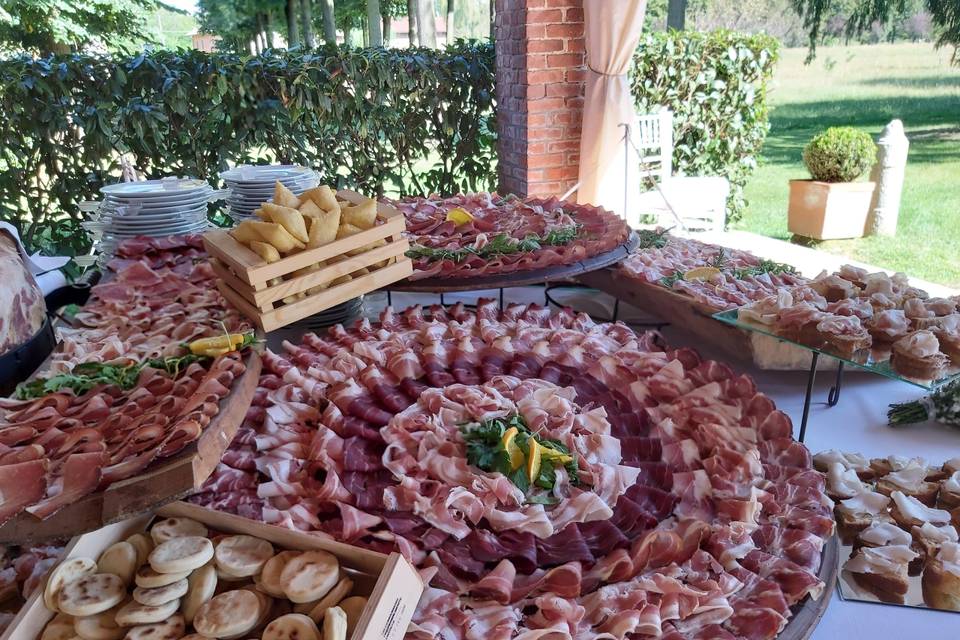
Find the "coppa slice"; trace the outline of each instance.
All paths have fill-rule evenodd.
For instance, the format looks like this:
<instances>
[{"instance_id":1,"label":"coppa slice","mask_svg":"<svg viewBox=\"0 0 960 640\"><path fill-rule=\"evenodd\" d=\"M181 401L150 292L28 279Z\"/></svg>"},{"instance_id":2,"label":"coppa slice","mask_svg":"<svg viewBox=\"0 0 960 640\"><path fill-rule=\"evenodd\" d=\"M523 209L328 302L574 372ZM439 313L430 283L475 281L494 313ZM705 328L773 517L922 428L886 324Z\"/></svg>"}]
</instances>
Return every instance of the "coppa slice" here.
<instances>
[{"instance_id":1,"label":"coppa slice","mask_svg":"<svg viewBox=\"0 0 960 640\"><path fill-rule=\"evenodd\" d=\"M133 627L126 632L126 640L178 640L184 636L186 626L182 615L177 614L170 617L162 622L153 624Z\"/></svg>"},{"instance_id":2,"label":"coppa slice","mask_svg":"<svg viewBox=\"0 0 960 640\"><path fill-rule=\"evenodd\" d=\"M226 638L246 633L255 627L260 614L260 602L256 595L249 590L239 589L219 594L201 606L193 621L194 628L201 634L209 638Z\"/></svg>"},{"instance_id":3,"label":"coppa slice","mask_svg":"<svg viewBox=\"0 0 960 640\"><path fill-rule=\"evenodd\" d=\"M161 587L149 588L138 587L133 590L133 599L138 603L149 606L159 606L167 603L173 600L177 600L187 594L188 590L188 579L183 579L176 582Z\"/></svg>"},{"instance_id":4,"label":"coppa slice","mask_svg":"<svg viewBox=\"0 0 960 640\"><path fill-rule=\"evenodd\" d=\"M180 600L176 599L159 606L148 606L135 601L130 602L119 609L116 614L115 619L120 626L129 626L160 623L175 615L179 609Z\"/></svg>"},{"instance_id":5,"label":"coppa slice","mask_svg":"<svg viewBox=\"0 0 960 640\"><path fill-rule=\"evenodd\" d=\"M206 526L189 518L171 517L156 523L150 530L150 534L155 544L159 545L161 543L174 538L193 536L206 537L208 533Z\"/></svg>"},{"instance_id":6,"label":"coppa slice","mask_svg":"<svg viewBox=\"0 0 960 640\"><path fill-rule=\"evenodd\" d=\"M182 610L185 620L188 624L192 623L196 614L200 607L214 596L217 584L217 574L212 564L207 564L194 571L188 578L188 590L183 602Z\"/></svg>"},{"instance_id":7,"label":"coppa slice","mask_svg":"<svg viewBox=\"0 0 960 640\"><path fill-rule=\"evenodd\" d=\"M284 592L293 603L304 603L318 600L328 593L336 584L339 579L339 563L336 557L325 551L314 550L305 552L290 560L284 568L281 575Z\"/></svg>"},{"instance_id":8,"label":"coppa slice","mask_svg":"<svg viewBox=\"0 0 960 640\"><path fill-rule=\"evenodd\" d=\"M220 541L215 550L215 558L218 567L232 576L245 577L256 575L273 556L274 552L273 546L267 541L247 535L237 535L228 537Z\"/></svg>"},{"instance_id":9,"label":"coppa slice","mask_svg":"<svg viewBox=\"0 0 960 640\"><path fill-rule=\"evenodd\" d=\"M156 571L162 573L177 573L194 570L202 566L214 557L214 549L212 543L207 538L198 536L187 536L170 539L158 545L150 554L149 561L152 568Z\"/></svg>"},{"instance_id":10,"label":"coppa slice","mask_svg":"<svg viewBox=\"0 0 960 640\"><path fill-rule=\"evenodd\" d=\"M307 615L292 613L280 617L272 621L264 630L261 640L320 640L320 633L315 623Z\"/></svg>"},{"instance_id":11,"label":"coppa slice","mask_svg":"<svg viewBox=\"0 0 960 640\"><path fill-rule=\"evenodd\" d=\"M93 559L84 557L77 557L65 561L59 564L50 575L44 590L43 597L46 607L52 611L59 611L58 604L58 597L63 585L84 576L96 573L97 564Z\"/></svg>"},{"instance_id":12,"label":"coppa slice","mask_svg":"<svg viewBox=\"0 0 960 640\"><path fill-rule=\"evenodd\" d=\"M190 575L189 571L170 573L161 573L156 571L149 565L145 565L136 572L135 581L138 587L148 588L152 588L165 586L186 578Z\"/></svg>"},{"instance_id":13,"label":"coppa slice","mask_svg":"<svg viewBox=\"0 0 960 640\"><path fill-rule=\"evenodd\" d=\"M276 598L281 598L286 597L281 579L282 572L290 560L300 555L301 551L285 550L270 558L265 564L256 582L259 588L269 595Z\"/></svg>"},{"instance_id":14,"label":"coppa slice","mask_svg":"<svg viewBox=\"0 0 960 640\"><path fill-rule=\"evenodd\" d=\"M133 580L135 572L138 566L137 562L138 556L136 548L128 542L122 541L112 545L101 554L97 564L98 573L111 573L118 576L123 580L125 585L129 585Z\"/></svg>"},{"instance_id":15,"label":"coppa slice","mask_svg":"<svg viewBox=\"0 0 960 640\"><path fill-rule=\"evenodd\" d=\"M58 600L59 610L72 616L88 616L106 611L122 601L126 595L126 588L121 578L112 574L93 574L83 576L66 584L60 589Z\"/></svg>"}]
</instances>

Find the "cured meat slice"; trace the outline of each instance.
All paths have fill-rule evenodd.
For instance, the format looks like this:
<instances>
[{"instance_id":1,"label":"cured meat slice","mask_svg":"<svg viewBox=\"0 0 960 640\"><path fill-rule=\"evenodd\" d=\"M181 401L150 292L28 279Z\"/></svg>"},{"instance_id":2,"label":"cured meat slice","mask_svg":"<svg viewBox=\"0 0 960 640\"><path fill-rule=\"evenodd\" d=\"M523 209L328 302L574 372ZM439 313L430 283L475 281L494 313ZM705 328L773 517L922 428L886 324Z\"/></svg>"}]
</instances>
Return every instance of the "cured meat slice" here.
<instances>
[{"instance_id":1,"label":"cured meat slice","mask_svg":"<svg viewBox=\"0 0 960 640\"><path fill-rule=\"evenodd\" d=\"M0 521L0 525L19 513L25 508L38 502L43 498L46 487L46 479L47 463L43 460L34 460L0 466Z\"/></svg>"},{"instance_id":2,"label":"cured meat slice","mask_svg":"<svg viewBox=\"0 0 960 640\"><path fill-rule=\"evenodd\" d=\"M46 490L46 497L25 509L30 513L40 519L44 519L52 515L64 507L95 491L100 483L104 456L100 453L81 453L68 456L59 471L55 471L58 475L48 482Z\"/></svg>"}]
</instances>

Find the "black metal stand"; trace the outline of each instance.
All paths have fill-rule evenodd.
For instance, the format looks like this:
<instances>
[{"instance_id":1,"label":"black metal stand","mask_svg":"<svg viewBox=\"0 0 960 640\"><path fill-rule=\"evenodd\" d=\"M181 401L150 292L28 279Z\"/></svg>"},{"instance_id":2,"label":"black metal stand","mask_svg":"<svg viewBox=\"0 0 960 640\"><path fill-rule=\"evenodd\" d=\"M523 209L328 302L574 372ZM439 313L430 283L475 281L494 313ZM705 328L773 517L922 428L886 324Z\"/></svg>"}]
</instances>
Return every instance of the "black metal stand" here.
<instances>
[{"instance_id":1,"label":"black metal stand","mask_svg":"<svg viewBox=\"0 0 960 640\"><path fill-rule=\"evenodd\" d=\"M804 443L808 421L813 389L815 381L820 353L816 351L811 351L811 361L806 388L798 441ZM835 406L839 401L843 378L844 363L841 360L838 364L835 382L828 395L826 406L831 407Z\"/></svg>"}]
</instances>

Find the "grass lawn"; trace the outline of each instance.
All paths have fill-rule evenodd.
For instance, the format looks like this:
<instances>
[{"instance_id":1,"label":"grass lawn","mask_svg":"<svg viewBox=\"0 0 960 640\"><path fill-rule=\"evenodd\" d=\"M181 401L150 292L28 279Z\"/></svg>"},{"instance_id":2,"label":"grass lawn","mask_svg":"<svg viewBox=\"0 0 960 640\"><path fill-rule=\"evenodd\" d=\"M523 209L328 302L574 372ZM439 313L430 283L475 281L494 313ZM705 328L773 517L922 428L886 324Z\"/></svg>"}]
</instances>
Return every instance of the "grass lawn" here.
<instances>
[{"instance_id":1,"label":"grass lawn","mask_svg":"<svg viewBox=\"0 0 960 640\"><path fill-rule=\"evenodd\" d=\"M892 118L901 118L911 141L897 236L893 238L876 237L820 243L819 248L960 289L960 68L949 65L950 49L935 50L931 44L896 44L891 45L819 47L816 61L804 66L805 49L784 49L776 71L771 96L771 129L763 150L761 165L747 184L748 211L735 227L783 239L791 238L787 230L788 179L809 177L800 157L802 149L812 136L828 126L851 125L876 136Z\"/></svg>"}]
</instances>

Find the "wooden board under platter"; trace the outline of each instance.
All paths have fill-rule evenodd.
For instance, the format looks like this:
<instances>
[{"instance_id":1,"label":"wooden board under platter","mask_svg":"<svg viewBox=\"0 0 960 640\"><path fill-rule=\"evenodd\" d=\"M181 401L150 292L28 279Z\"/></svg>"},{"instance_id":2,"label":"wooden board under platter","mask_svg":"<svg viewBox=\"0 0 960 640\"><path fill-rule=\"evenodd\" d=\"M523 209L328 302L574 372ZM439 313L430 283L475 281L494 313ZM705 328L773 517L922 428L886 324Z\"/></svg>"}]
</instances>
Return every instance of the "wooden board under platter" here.
<instances>
[{"instance_id":1,"label":"wooden board under platter","mask_svg":"<svg viewBox=\"0 0 960 640\"><path fill-rule=\"evenodd\" d=\"M439 293L505 288L540 284L573 278L583 274L614 265L622 261L634 251L640 240L635 232L631 232L627 240L611 250L569 265L560 265L551 267L471 278L448 278L438 277L415 280L404 280L388 286L391 291L406 292Z\"/></svg>"},{"instance_id":2,"label":"wooden board under platter","mask_svg":"<svg viewBox=\"0 0 960 640\"><path fill-rule=\"evenodd\" d=\"M199 439L174 456L155 462L138 476L115 482L105 489L86 496L42 521L25 511L0 526L0 544L22 543L29 542L35 544L44 541L71 537L155 508L179 498L200 487L216 468L224 452L234 437L251 403L261 369L261 360L258 351L250 348L244 358L245 372L233 382L230 393L219 401L220 409L204 430Z\"/></svg>"},{"instance_id":3,"label":"wooden board under platter","mask_svg":"<svg viewBox=\"0 0 960 640\"><path fill-rule=\"evenodd\" d=\"M827 609L836 587L838 569L839 545L838 535L833 535L825 543L821 557L821 565L818 577L825 585L823 592L817 600L809 598L794 607L792 616L782 632L777 636L777 640L808 640Z\"/></svg>"},{"instance_id":4,"label":"wooden board under platter","mask_svg":"<svg viewBox=\"0 0 960 640\"><path fill-rule=\"evenodd\" d=\"M696 336L706 344L718 350L731 359L743 361L746 353L754 366L764 370L806 370L810 369L811 355L810 351L766 335L741 329L716 320L711 316L719 310L700 303L688 296L654 284L647 283L625 276L619 269L611 268L582 274L575 277L580 283L607 293ZM838 361L833 358L820 358L817 370L836 369Z\"/></svg>"}]
</instances>

